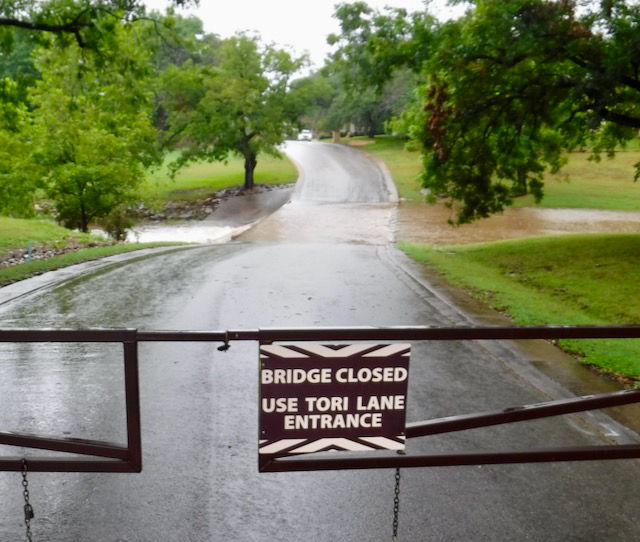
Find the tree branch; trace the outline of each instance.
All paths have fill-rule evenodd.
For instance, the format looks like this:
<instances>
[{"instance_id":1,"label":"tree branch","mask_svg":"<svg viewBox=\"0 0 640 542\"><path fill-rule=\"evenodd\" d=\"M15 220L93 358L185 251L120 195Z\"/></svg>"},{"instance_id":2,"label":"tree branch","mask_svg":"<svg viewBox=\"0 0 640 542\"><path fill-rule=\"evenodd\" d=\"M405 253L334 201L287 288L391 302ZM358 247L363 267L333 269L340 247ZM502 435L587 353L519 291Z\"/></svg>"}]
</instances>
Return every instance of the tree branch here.
<instances>
[{"instance_id":1,"label":"tree branch","mask_svg":"<svg viewBox=\"0 0 640 542\"><path fill-rule=\"evenodd\" d=\"M604 119L611 122L625 126L633 128L640 129L640 119L623 114L608 110L606 107L602 107L598 110L598 114Z\"/></svg>"},{"instance_id":2,"label":"tree branch","mask_svg":"<svg viewBox=\"0 0 640 542\"><path fill-rule=\"evenodd\" d=\"M27 29L31 30L58 33L74 33L74 34L83 28L90 26L89 23L85 23L75 20L69 23L53 24L40 23L11 18L0 18L0 26L9 26Z\"/></svg>"}]
</instances>

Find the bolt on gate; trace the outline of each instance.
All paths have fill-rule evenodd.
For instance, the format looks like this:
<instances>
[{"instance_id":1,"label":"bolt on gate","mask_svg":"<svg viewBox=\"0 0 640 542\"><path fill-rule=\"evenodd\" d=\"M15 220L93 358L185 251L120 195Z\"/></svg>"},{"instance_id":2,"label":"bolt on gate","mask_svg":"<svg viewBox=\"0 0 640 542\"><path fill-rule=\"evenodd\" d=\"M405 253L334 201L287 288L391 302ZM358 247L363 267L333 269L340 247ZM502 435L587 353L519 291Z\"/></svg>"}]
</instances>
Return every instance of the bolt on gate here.
<instances>
[{"instance_id":1,"label":"bolt on gate","mask_svg":"<svg viewBox=\"0 0 640 542\"><path fill-rule=\"evenodd\" d=\"M5 432L0 432L0 445L14 446L76 454L75 457L31 457L27 459L29 472L140 472L142 468L140 405L138 378L138 342L220 342L219 350L227 350L231 341L257 341L261 344L352 341L433 341L640 338L640 326L544 326L522 327L412 327L295 328L212 331L142 331L134 329L90 329L82 330L60 329L22 329L0 330L0 342L25 343L63 342L122 343L123 349L127 444L117 444L80 439L56 438ZM513 451L508 450L449 454L367 456L363 454L333 457L311 457L286 450L260 454L259 467L261 472L383 468L431 467L470 465L627 459L640 458L640 444L550 448ZM640 389L630 389L616 392L568 398L541 403L511 407L498 411L475 413L409 423L404 427L403 438L412 438L555 416L640 402ZM0 471L25 471L25 457L0 457Z\"/></svg>"}]
</instances>

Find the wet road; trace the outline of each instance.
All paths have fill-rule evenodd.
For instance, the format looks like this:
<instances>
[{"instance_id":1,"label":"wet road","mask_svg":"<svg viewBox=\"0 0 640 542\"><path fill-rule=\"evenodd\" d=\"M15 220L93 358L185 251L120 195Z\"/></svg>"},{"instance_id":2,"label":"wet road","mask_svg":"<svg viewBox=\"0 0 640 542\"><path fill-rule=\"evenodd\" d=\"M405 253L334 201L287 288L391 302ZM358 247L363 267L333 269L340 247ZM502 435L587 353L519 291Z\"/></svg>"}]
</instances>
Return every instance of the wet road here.
<instances>
[{"instance_id":1,"label":"wet road","mask_svg":"<svg viewBox=\"0 0 640 542\"><path fill-rule=\"evenodd\" d=\"M186 343L141 344L141 380L144 469L139 475L31 474L30 490L37 517L33 525L34 541L281 541L388 540L392 537L393 471L258 474L257 470L257 346L253 343L233 343L229 352L218 352L215 345ZM387 241L380 223L380 233L361 240L358 231L341 233L338 242L318 231L319 242L278 242L278 238L194 248L100 270L0 307L2 327L42 327L129 326L144 329L214 329L288 326L445 325L468 322L463 314L405 272L411 266ZM628 461L404 470L401 490L400 541L636 541L640 533L638 518L639 464ZM0 428L10 430L122 441L124 419L119 351L99 345L0 345ZM564 392L532 369L510 345L491 343L418 343L413 344L407 420L411 421L539 401ZM607 418L565 418L471 431L408 442L409 453L600 444L604 432L624 443L638 438ZM0 472L0 542L23 540L20 475ZM276 216L290 211L287 205L274 215L284 229L287 221ZM17 455L17 450L0 447L0 454Z\"/></svg>"}]
</instances>

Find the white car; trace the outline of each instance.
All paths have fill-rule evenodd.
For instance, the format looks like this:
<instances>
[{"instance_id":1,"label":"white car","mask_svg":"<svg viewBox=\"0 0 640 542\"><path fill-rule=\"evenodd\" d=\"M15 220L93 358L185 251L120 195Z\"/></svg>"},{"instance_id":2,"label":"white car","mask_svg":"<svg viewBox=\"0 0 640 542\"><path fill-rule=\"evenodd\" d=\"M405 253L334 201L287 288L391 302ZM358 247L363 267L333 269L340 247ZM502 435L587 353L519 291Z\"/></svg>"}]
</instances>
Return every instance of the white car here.
<instances>
[{"instance_id":1,"label":"white car","mask_svg":"<svg viewBox=\"0 0 640 542\"><path fill-rule=\"evenodd\" d=\"M299 132L297 137L298 141L312 141L313 134L312 134L311 130L305 129L304 129Z\"/></svg>"}]
</instances>

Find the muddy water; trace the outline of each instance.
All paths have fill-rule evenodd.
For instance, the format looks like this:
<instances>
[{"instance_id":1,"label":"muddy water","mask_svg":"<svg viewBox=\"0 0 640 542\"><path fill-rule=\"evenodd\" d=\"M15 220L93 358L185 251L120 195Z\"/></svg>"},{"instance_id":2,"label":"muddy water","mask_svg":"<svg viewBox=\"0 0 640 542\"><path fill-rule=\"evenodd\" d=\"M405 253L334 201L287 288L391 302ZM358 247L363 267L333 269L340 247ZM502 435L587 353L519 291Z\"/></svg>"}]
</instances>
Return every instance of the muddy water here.
<instances>
[{"instance_id":1,"label":"muddy water","mask_svg":"<svg viewBox=\"0 0 640 542\"><path fill-rule=\"evenodd\" d=\"M579 233L640 233L640 213L632 212L579 209L508 208L504 213L461 226L453 226L448 223L449 219L455 220L454 212L441 204L432 205L413 202L401 202L398 207L391 224L394 231L395 239L399 240L439 245L472 243L558 234Z\"/></svg>"},{"instance_id":2,"label":"muddy water","mask_svg":"<svg viewBox=\"0 0 640 542\"><path fill-rule=\"evenodd\" d=\"M395 212L395 204L387 203L338 203L324 204L312 202L292 201L264 220L257 226L240 236L238 240L249 241L265 241L303 243L307 242L334 243L356 243L382 245L394 242L393 227Z\"/></svg>"},{"instance_id":3,"label":"muddy water","mask_svg":"<svg viewBox=\"0 0 640 542\"><path fill-rule=\"evenodd\" d=\"M448 219L455 219L453 212L440 204L432 205L405 201L397 205L390 203L360 203L326 204L311 202L292 201L261 221L259 225L242 234L238 239L247 241L359 243L381 245L399 241L416 242L439 245L475 243L547 235L573 233L640 233L640 213L632 212L567 209L511 208L500 214L462 226L451 226ZM225 243L239 235L248 225L242 227L207 220L178 223L145 225L130 232L128 240L145 242L158 241L178 241L198 243ZM235 219L243 213L238 212Z\"/></svg>"}]
</instances>

